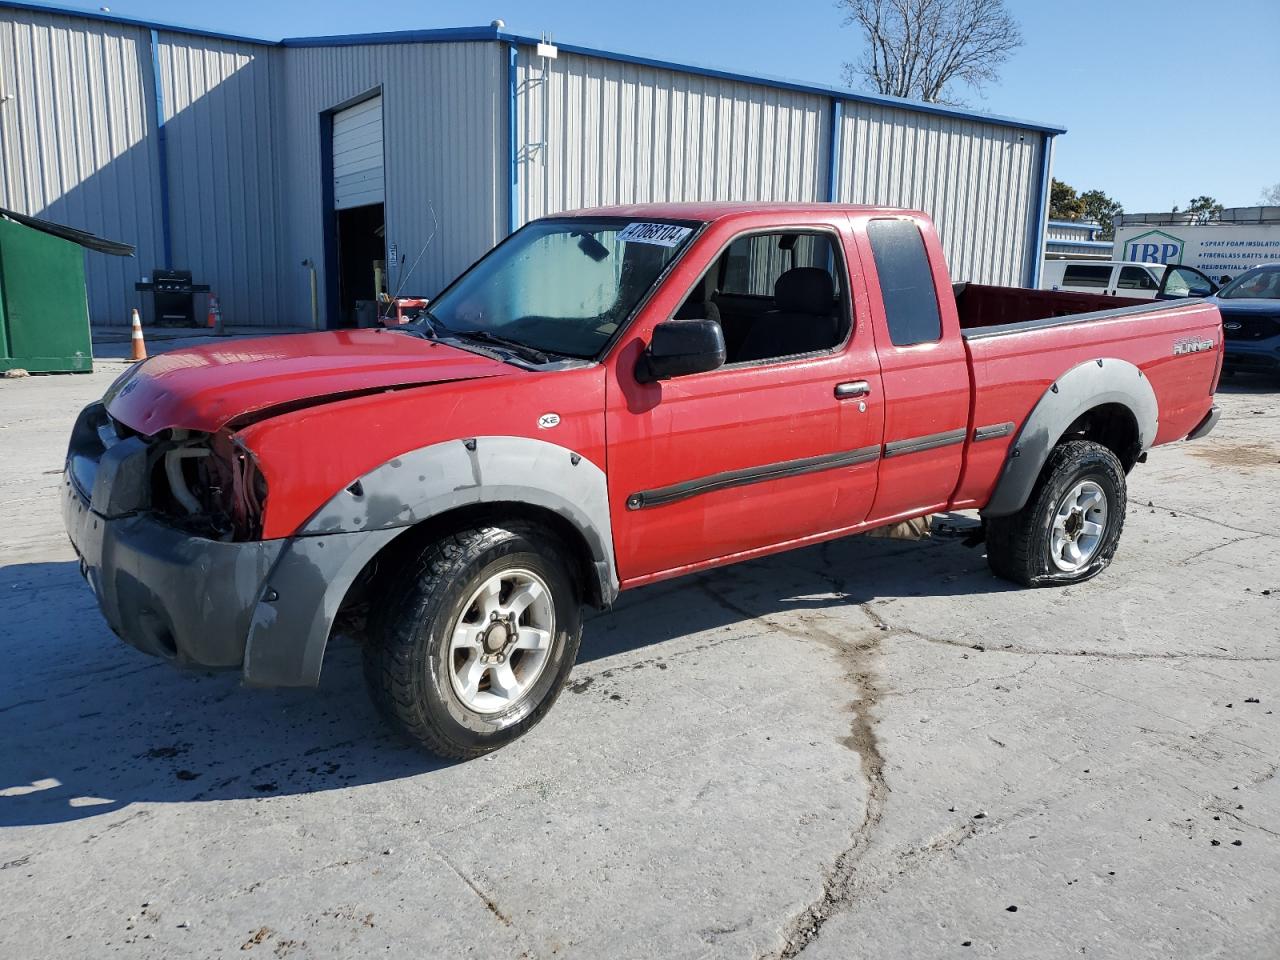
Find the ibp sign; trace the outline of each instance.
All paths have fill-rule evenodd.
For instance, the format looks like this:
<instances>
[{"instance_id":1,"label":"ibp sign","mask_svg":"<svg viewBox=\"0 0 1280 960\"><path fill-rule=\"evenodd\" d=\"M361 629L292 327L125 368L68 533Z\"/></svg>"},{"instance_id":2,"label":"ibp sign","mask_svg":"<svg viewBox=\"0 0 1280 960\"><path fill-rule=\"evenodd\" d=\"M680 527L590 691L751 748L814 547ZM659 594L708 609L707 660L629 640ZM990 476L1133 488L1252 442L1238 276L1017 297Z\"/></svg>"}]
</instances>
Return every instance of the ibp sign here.
<instances>
[{"instance_id":1,"label":"ibp sign","mask_svg":"<svg viewBox=\"0 0 1280 960\"><path fill-rule=\"evenodd\" d=\"M1220 223L1171 225L1166 228L1148 224L1137 224L1117 228L1113 251L1114 259L1154 264L1174 264L1192 267L1219 281L1224 277L1234 277L1257 264L1280 261L1280 223L1267 222L1255 224Z\"/></svg>"},{"instance_id":2,"label":"ibp sign","mask_svg":"<svg viewBox=\"0 0 1280 960\"><path fill-rule=\"evenodd\" d=\"M1119 259L1136 262L1158 264L1182 264L1185 242L1180 238L1159 230L1149 230L1125 242L1122 255Z\"/></svg>"}]
</instances>

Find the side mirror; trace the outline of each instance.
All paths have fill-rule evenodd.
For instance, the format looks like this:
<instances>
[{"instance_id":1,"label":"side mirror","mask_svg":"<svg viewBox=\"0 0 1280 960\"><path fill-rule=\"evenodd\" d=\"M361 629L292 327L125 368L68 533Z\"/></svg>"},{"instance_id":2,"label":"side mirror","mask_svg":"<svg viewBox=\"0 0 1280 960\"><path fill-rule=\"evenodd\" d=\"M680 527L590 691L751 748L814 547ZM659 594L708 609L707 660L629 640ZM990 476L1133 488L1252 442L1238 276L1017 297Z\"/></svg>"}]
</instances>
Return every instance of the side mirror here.
<instances>
[{"instance_id":1,"label":"side mirror","mask_svg":"<svg viewBox=\"0 0 1280 960\"><path fill-rule=\"evenodd\" d=\"M1215 292L1214 288L1201 286L1194 286L1189 289L1187 296L1197 298L1201 298L1210 296Z\"/></svg>"},{"instance_id":2,"label":"side mirror","mask_svg":"<svg viewBox=\"0 0 1280 960\"><path fill-rule=\"evenodd\" d=\"M722 366L726 358L726 346L720 324L711 319L667 320L654 327L650 344L637 364L636 377L639 382L645 383L714 370Z\"/></svg>"}]
</instances>

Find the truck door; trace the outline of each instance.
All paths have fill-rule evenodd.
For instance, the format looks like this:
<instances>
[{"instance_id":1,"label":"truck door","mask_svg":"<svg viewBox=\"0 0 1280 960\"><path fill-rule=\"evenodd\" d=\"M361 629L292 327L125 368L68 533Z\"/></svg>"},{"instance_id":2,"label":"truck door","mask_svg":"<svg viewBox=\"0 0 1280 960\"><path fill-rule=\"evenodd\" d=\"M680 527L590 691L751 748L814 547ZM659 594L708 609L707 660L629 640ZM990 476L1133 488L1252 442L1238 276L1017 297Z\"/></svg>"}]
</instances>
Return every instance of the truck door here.
<instances>
[{"instance_id":1,"label":"truck door","mask_svg":"<svg viewBox=\"0 0 1280 960\"><path fill-rule=\"evenodd\" d=\"M1217 292L1218 287L1207 275L1191 267L1179 265L1168 265L1155 296L1157 300L1207 297Z\"/></svg>"},{"instance_id":2,"label":"truck door","mask_svg":"<svg viewBox=\"0 0 1280 960\"><path fill-rule=\"evenodd\" d=\"M862 522L873 503L883 412L874 343L861 292L851 292L845 257L846 221L778 226L774 216L755 229L714 222L687 257L698 264L695 275L673 276L635 324L633 339L613 354L607 401L608 470L614 542L620 579L631 582L658 579L716 559L759 551ZM655 324L665 320L707 316L720 322L726 338L726 363L717 370L640 384L634 372Z\"/></svg>"},{"instance_id":3,"label":"truck door","mask_svg":"<svg viewBox=\"0 0 1280 960\"><path fill-rule=\"evenodd\" d=\"M854 224L860 247L870 252L862 257L881 371L885 415L884 448L877 493L869 519L889 521L944 508L951 499L960 475L968 430L971 387L968 362L945 262L932 227L911 217L861 219Z\"/></svg>"}]
</instances>

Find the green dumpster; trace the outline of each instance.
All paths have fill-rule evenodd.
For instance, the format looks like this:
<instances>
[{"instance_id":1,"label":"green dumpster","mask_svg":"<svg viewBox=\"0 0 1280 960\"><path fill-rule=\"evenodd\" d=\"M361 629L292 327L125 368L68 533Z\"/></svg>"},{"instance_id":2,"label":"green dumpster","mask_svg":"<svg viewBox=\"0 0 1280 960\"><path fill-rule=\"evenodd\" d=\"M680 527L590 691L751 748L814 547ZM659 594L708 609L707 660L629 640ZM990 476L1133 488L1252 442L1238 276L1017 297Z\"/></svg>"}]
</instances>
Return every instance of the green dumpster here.
<instances>
[{"instance_id":1,"label":"green dumpster","mask_svg":"<svg viewBox=\"0 0 1280 960\"><path fill-rule=\"evenodd\" d=\"M107 241L76 229L0 209L0 371L19 368L32 372L88 372L92 371L92 349L84 271L84 248L117 255L132 255L132 246Z\"/></svg>"}]
</instances>

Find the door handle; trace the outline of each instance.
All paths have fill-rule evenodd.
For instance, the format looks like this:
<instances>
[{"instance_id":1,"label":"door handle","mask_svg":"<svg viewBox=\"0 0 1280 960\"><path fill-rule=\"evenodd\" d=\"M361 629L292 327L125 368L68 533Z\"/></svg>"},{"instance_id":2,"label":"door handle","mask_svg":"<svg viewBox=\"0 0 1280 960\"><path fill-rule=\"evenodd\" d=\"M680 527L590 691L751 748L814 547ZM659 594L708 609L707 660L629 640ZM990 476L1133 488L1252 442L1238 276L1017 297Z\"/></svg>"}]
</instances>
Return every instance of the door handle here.
<instances>
[{"instance_id":1,"label":"door handle","mask_svg":"<svg viewBox=\"0 0 1280 960\"><path fill-rule=\"evenodd\" d=\"M864 380L846 382L835 385L834 394L837 399L848 399L867 396L871 393L871 388L869 383Z\"/></svg>"}]
</instances>

